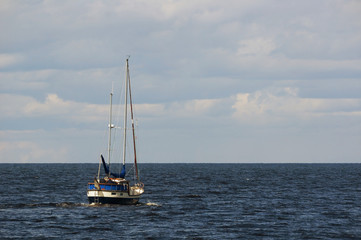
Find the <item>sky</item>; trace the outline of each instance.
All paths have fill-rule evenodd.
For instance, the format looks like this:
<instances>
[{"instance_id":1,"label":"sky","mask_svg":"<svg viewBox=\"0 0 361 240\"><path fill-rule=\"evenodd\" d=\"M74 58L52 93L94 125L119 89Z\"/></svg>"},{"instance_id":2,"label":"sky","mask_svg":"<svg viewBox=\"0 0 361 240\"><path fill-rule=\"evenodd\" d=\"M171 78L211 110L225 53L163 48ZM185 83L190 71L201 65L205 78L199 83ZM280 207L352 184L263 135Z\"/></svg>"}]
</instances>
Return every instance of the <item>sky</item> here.
<instances>
[{"instance_id":1,"label":"sky","mask_svg":"<svg viewBox=\"0 0 361 240\"><path fill-rule=\"evenodd\" d=\"M125 59L129 56L133 100L137 123L138 161L145 163L361 163L361 1L343 0L286 0L228 0L224 1L208 0L111 0L107 1L93 0L34 0L24 1L0 0L0 163L98 163L100 153L106 152L106 139L108 119L109 93L114 85L114 99L119 98L125 74Z\"/></svg>"}]
</instances>

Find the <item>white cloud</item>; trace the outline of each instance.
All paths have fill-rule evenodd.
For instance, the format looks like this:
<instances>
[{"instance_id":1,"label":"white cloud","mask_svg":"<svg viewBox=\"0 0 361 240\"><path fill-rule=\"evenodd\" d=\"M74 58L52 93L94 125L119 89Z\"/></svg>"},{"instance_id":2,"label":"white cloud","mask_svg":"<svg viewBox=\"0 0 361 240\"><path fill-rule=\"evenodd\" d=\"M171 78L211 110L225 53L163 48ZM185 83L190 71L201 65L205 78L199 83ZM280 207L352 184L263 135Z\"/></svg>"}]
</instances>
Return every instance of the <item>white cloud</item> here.
<instances>
[{"instance_id":1,"label":"white cloud","mask_svg":"<svg viewBox=\"0 0 361 240\"><path fill-rule=\"evenodd\" d=\"M17 95L1 94L0 97L3 101L11 104L5 104L1 105L1 109L2 113L1 118L5 119L8 118L14 118L33 117L31 118L56 117L64 121L74 121L87 123L88 122L96 122L103 119L107 116L108 106L99 104L92 104L75 102L62 99L55 94L48 94L44 102L40 102L31 97Z\"/></svg>"},{"instance_id":2,"label":"white cloud","mask_svg":"<svg viewBox=\"0 0 361 240\"><path fill-rule=\"evenodd\" d=\"M105 104L94 104L71 101L62 99L56 94L48 94L43 102L37 100L31 97L16 95L4 94L0 94L0 97L4 102L11 103L11 105L7 104L2 105L0 109L2 113L1 118L5 119L10 118L37 117L38 118L54 116L65 121L72 122L70 121L83 122L98 122L105 121L108 115L109 105ZM167 104L134 104L134 107L139 117L151 118L158 117L180 117L191 118L197 116L204 116L210 114L214 114L222 108L221 104L225 99L196 99L182 102L174 102ZM120 109L120 105L114 104L112 109ZM118 112L122 112L122 110L114 110Z\"/></svg>"},{"instance_id":3,"label":"white cloud","mask_svg":"<svg viewBox=\"0 0 361 240\"><path fill-rule=\"evenodd\" d=\"M348 116L361 117L361 99L331 99L309 98L301 98L297 95L298 89L286 88L282 89L277 89L278 94L274 93L275 89L258 91L254 93L237 94L234 103L232 107L235 111L233 117L244 123L259 124L271 124L275 123L280 124L287 124L294 122L305 121L309 123L320 117Z\"/></svg>"},{"instance_id":4,"label":"white cloud","mask_svg":"<svg viewBox=\"0 0 361 240\"><path fill-rule=\"evenodd\" d=\"M134 104L134 108L140 116L145 117L156 117L163 116L165 113L165 108L164 104Z\"/></svg>"},{"instance_id":5,"label":"white cloud","mask_svg":"<svg viewBox=\"0 0 361 240\"><path fill-rule=\"evenodd\" d=\"M49 85L48 82L50 76L55 74L53 70L41 70L37 71L30 71L22 72L24 71L8 72L0 72L0 79L2 80L1 87L3 91L13 91L30 90L28 91L37 90L43 90Z\"/></svg>"},{"instance_id":6,"label":"white cloud","mask_svg":"<svg viewBox=\"0 0 361 240\"><path fill-rule=\"evenodd\" d=\"M199 117L203 117L218 111L220 106L219 106L222 100L218 99L196 99L187 101L180 102L176 102L170 103L167 107L167 111L168 111L167 115L175 117L190 118Z\"/></svg>"},{"instance_id":7,"label":"white cloud","mask_svg":"<svg viewBox=\"0 0 361 240\"><path fill-rule=\"evenodd\" d=\"M248 93L239 93L226 98L212 99L197 99L181 101L175 101L170 103L138 104L134 104L134 108L138 117L148 119L164 118L160 121L165 121L176 118L183 119L211 118L228 119L235 118L241 123L261 124L263 125L288 123L294 121L304 121L309 122L320 117L352 116L356 117L360 117L361 109L361 99L353 98L347 99L343 98L303 98L298 96L299 89L290 87L283 88L276 88L264 89ZM95 104L65 100L54 94L48 94L46 98L43 102L37 100L31 97L16 95L0 94L2 101L12 104L3 104L1 107L2 119L20 118L27 117L33 118L54 117L66 122L89 123L93 122L100 123L105 122L108 115L109 107L107 104ZM119 109L121 105L114 104L113 109ZM122 110L116 110L117 112L122 113Z\"/></svg>"},{"instance_id":8,"label":"white cloud","mask_svg":"<svg viewBox=\"0 0 361 240\"><path fill-rule=\"evenodd\" d=\"M0 163L52 163L56 162L61 163L91 162L97 158L102 149L101 143L102 131L96 131L87 129L83 130L71 128L66 129L62 128L58 128L54 130L35 129L33 130L8 130L0 131L0 151L1 155L0 159Z\"/></svg>"},{"instance_id":9,"label":"white cloud","mask_svg":"<svg viewBox=\"0 0 361 240\"><path fill-rule=\"evenodd\" d=\"M42 163L40 162L46 163L50 161L53 162L62 162L67 161L66 155L68 154L67 149L63 148L55 147L53 146L50 150L48 147L40 146L39 144L32 141L17 141L13 142L0 142L0 147L1 157L0 162L3 163L35 163L33 162Z\"/></svg>"},{"instance_id":10,"label":"white cloud","mask_svg":"<svg viewBox=\"0 0 361 240\"><path fill-rule=\"evenodd\" d=\"M259 38L255 39L243 40L239 42L240 47L238 48L237 53L239 55L269 55L272 51L276 49L275 43L270 39L266 39Z\"/></svg>"},{"instance_id":11,"label":"white cloud","mask_svg":"<svg viewBox=\"0 0 361 240\"><path fill-rule=\"evenodd\" d=\"M43 130L4 130L0 132L0 150L1 154L0 161L2 163L20 163L43 162L62 162L66 161L66 156L68 153L68 148L62 145L54 144L54 140L55 138L49 137L50 134Z\"/></svg>"},{"instance_id":12,"label":"white cloud","mask_svg":"<svg viewBox=\"0 0 361 240\"><path fill-rule=\"evenodd\" d=\"M330 134L344 135L359 127L359 120L361 116L361 99L326 99L302 98L298 96L298 90L294 88L273 88L217 99L198 99L174 102L166 104L135 104L136 118L140 118L141 126L152 127L148 129L142 129L141 136L144 152L141 154L146 162L182 161L182 155L175 143L187 148L190 155L194 154L194 159L190 158L185 161L202 161L202 151L206 151L203 156L210 160L214 156L221 158L224 153L229 161L236 161L240 148L235 146L239 144L246 148L242 153L253 157L245 159L259 161L265 156L260 151L250 154L257 148L255 144L262 144L255 139L264 139L264 141L273 141L270 134L277 136L279 141L290 150L298 151L300 156L307 157L309 161L316 161L314 156L302 153L292 142L311 147L311 142L310 138L318 132L317 141L322 141L322 129L313 130L306 130L305 126L312 128L317 124L328 125L329 132L325 135L329 138ZM104 149L98 145L101 137L101 131L73 129L68 127L63 127L56 130L47 130L3 131L0 151L3 157L0 161L7 162L12 159L17 162L59 162L70 161L83 162L96 161L98 154ZM21 112L13 112L11 117L23 118L28 119L35 116L47 119L54 116L68 122L84 123L97 121L105 126L100 130L105 130L108 105L81 103L65 100L54 94L50 94L42 103L30 97L23 98L19 105L24 104ZM260 145L265 150L264 154L275 154L277 146L276 142L266 146ZM285 156L278 156L279 161L287 162L287 158L292 157L292 152L284 152ZM334 128L340 120L348 125ZM351 144L346 148L352 150L355 144ZM320 156L329 156L329 154L316 153ZM288 132L288 126L293 126L292 131ZM192 138L199 140L195 145ZM287 142L287 136L294 140ZM236 148L229 153L231 146ZM278 132L271 130L276 126ZM93 151L88 151L90 144ZM15 148L19 150L14 156ZM153 153L158 150L163 153ZM302 139L297 139L297 134ZM300 162L300 157L295 159ZM120 106L114 106L115 110ZM248 141L243 140L248 137Z\"/></svg>"},{"instance_id":13,"label":"white cloud","mask_svg":"<svg viewBox=\"0 0 361 240\"><path fill-rule=\"evenodd\" d=\"M3 68L18 64L24 60L24 57L18 54L0 54L0 69Z\"/></svg>"}]
</instances>

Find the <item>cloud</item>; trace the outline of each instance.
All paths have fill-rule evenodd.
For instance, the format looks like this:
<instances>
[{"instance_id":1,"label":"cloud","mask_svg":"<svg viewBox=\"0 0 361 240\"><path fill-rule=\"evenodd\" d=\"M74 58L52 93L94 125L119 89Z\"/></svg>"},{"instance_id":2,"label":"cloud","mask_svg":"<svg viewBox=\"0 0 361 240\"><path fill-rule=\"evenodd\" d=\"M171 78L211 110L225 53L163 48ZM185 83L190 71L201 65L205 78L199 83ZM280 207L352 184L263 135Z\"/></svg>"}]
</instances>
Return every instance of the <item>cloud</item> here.
<instances>
[{"instance_id":1,"label":"cloud","mask_svg":"<svg viewBox=\"0 0 361 240\"><path fill-rule=\"evenodd\" d=\"M237 51L237 55L269 55L272 51L276 49L275 43L270 39L266 39L259 38L255 39L243 40L239 42L240 46Z\"/></svg>"},{"instance_id":2,"label":"cloud","mask_svg":"<svg viewBox=\"0 0 361 240\"><path fill-rule=\"evenodd\" d=\"M84 130L72 128L67 129L61 128L49 130L42 129L24 130L0 130L0 153L1 151L0 163L52 163L56 162L60 163L69 162L67 163L81 162L85 162L89 159L95 160L101 150L99 138L100 140L102 136L102 131L95 131L88 129Z\"/></svg>"},{"instance_id":3,"label":"cloud","mask_svg":"<svg viewBox=\"0 0 361 240\"><path fill-rule=\"evenodd\" d=\"M355 143L354 135L360 132L361 47L360 1L334 0L314 2L311 8L309 2L231 0L226 3L212 0L182 1L137 0L133 1L34 1L24 2L3 0L0 6L0 23L2 31L0 42L1 125L5 131L38 130L44 133L29 134L29 139L23 139L21 134L17 134L14 144L39 160L45 158L46 148L62 151L66 159L75 159L71 155L77 151L66 143L80 135L72 145L84 144L81 151L86 152L86 143L95 146L91 139L100 137L91 132L106 126L108 114L108 92L115 81L115 93L122 92L118 82L124 78L124 59L131 54L131 73L136 115L147 129L145 138L149 144L147 155L152 156L157 148L163 161L177 154L177 162L194 156L189 162L203 157L211 162L224 156L237 162L248 158L261 160L268 157L273 160L288 159L279 153L285 144L300 156L308 149L300 146L311 147L310 159L322 156L341 156L342 150L336 148L337 144L331 140L334 133L344 141L343 149L349 150L349 159L359 159L360 153ZM36 139L48 136L49 145ZM52 134L63 141L50 141ZM268 139L263 145L258 139ZM239 151L240 146L247 148L244 152ZM291 149L286 157L293 157Z\"/></svg>"},{"instance_id":4,"label":"cloud","mask_svg":"<svg viewBox=\"0 0 361 240\"><path fill-rule=\"evenodd\" d=\"M235 111L232 116L241 122L253 124L285 124L287 125L292 122L298 122L303 121L310 122L321 117L333 117L340 116L361 117L361 99L330 99L308 98L301 98L297 96L298 89L284 88L285 89L262 90L252 93L241 93L236 95L234 104L231 106ZM273 93L277 90L277 94Z\"/></svg>"},{"instance_id":5,"label":"cloud","mask_svg":"<svg viewBox=\"0 0 361 240\"><path fill-rule=\"evenodd\" d=\"M41 162L45 163L49 162L49 158L53 162L62 162L67 161L66 157L65 157L68 153L66 149L62 148L53 148L49 149L48 147L41 146L35 142L29 141L17 141L15 142L0 142L0 151L2 155L0 162L3 163L31 163L35 162L39 163ZM16 154L13 153L16 152Z\"/></svg>"},{"instance_id":6,"label":"cloud","mask_svg":"<svg viewBox=\"0 0 361 240\"><path fill-rule=\"evenodd\" d=\"M11 103L11 105L3 104L1 108L2 113L1 118L5 119L8 118L24 118L22 117L32 118L55 117L64 121L73 121L87 123L92 122L96 122L103 119L106 115L108 110L108 106L99 104L90 104L65 100L62 99L55 94L48 94L43 103L31 97L6 94L1 94L0 97L4 102Z\"/></svg>"},{"instance_id":7,"label":"cloud","mask_svg":"<svg viewBox=\"0 0 361 240\"><path fill-rule=\"evenodd\" d=\"M63 146L54 144L54 138L48 138L49 133L43 130L2 130L0 133L0 150L1 154L0 163L21 163L42 162L46 162L50 159L54 162L63 162L67 159L65 157L68 153L68 149Z\"/></svg>"},{"instance_id":8,"label":"cloud","mask_svg":"<svg viewBox=\"0 0 361 240\"><path fill-rule=\"evenodd\" d=\"M134 104L134 108L138 117L146 119L150 119L163 118L164 123L168 119L193 119L202 118L235 119L241 123L254 124L276 124L288 123L294 121L303 121L310 122L321 117L351 116L356 117L360 117L361 109L361 100L358 98L303 98L299 96L299 89L291 87L285 87L281 88L269 88L247 93L238 93L225 98L211 99L197 99L180 101L176 101L168 103L144 103ZM61 99L57 94L48 94L44 101L39 101L31 97L16 95L0 94L2 101L13 103L10 105L1 105L2 119L17 118L33 118L54 117L66 122L89 123L99 123L104 122L108 115L109 108L108 104L95 104ZM113 109L118 112L122 114L121 105L114 104Z\"/></svg>"},{"instance_id":9,"label":"cloud","mask_svg":"<svg viewBox=\"0 0 361 240\"><path fill-rule=\"evenodd\" d=\"M169 104L167 108L168 113L166 113L170 116L177 117L190 118L206 116L208 115L212 115L219 111L220 105L222 101L221 99L193 99L195 100L191 100L180 102L174 102Z\"/></svg>"},{"instance_id":10,"label":"cloud","mask_svg":"<svg viewBox=\"0 0 361 240\"><path fill-rule=\"evenodd\" d=\"M251 149L255 150L255 144L263 147L266 154L275 154L276 142L264 147L258 140L271 141L270 136L278 136L278 140L290 149L300 151L292 142L306 146L310 145L310 137L318 132L317 141L322 141L322 128L326 127L331 131L325 135L335 134L342 135L349 133L353 134L353 129L358 128L361 117L361 99L329 99L301 98L297 88L280 88L265 89L248 93L239 93L226 98L212 99L197 99L173 102L165 104L135 104L136 118L140 119L141 125L148 127L141 131L141 141L145 146L141 147L145 161L153 161L159 157L158 161L182 161L182 156L175 144L185 147L190 154L198 159L191 158L186 161L201 161L202 156L211 159L213 155L221 158L223 152L229 161L236 161L238 150L230 151L229 147L239 144L247 149L241 153L251 155ZM90 104L65 100L54 94L49 94L44 101L40 102L30 97L21 99L18 105L23 107L20 112L1 109L6 115L2 115L3 118L24 118L30 121L32 117L49 119L53 117L62 119L62 121L71 123L97 123L104 125L102 129L93 130L89 124L81 128L73 128L66 126L51 130L39 129L16 131L3 131L0 151L4 153L1 161L5 162L14 157L9 155L15 148L19 149L15 162L43 162L50 161L55 162L96 160L96 156L102 151L98 141L102 138L102 130L106 131L106 118L108 114L108 106L101 104ZM258 161L264 157L261 151L249 158ZM283 161L292 155L291 151L277 160ZM175 157L171 159L168 151L164 152L160 149L167 149L172 152ZM299 153L310 161L314 157ZM323 127L312 131L313 127L321 125ZM14 101L19 96L8 96ZM193 142L192 138L198 139L197 145ZM347 148L352 150L354 146L350 144ZM287 143L287 136L293 140ZM87 151L90 145L93 151ZM62 153L55 156L53 152ZM243 141L247 136L249 141ZM207 151L204 156L201 151ZM114 110L120 107L115 105ZM289 132L290 125L293 130ZM164 153L153 153L159 151Z\"/></svg>"},{"instance_id":11,"label":"cloud","mask_svg":"<svg viewBox=\"0 0 361 240\"><path fill-rule=\"evenodd\" d=\"M70 122L72 121L83 122L95 122L104 121L108 115L109 108L109 104L94 104L65 100L61 98L56 94L48 94L43 102L30 97L18 95L0 94L0 98L5 102L11 102L11 105L2 105L1 110L3 114L1 115L3 119L10 118L37 117L35 118L49 117L53 116ZM224 100L220 99L195 99L193 100L178 102L179 101L166 104L140 104L134 104L134 108L140 117L162 117L166 116L179 117L184 117L201 116L209 114L216 114L222 107L221 105ZM114 104L112 109L119 109L123 105ZM114 111L123 112L120 110L116 110Z\"/></svg>"},{"instance_id":12,"label":"cloud","mask_svg":"<svg viewBox=\"0 0 361 240\"><path fill-rule=\"evenodd\" d=\"M24 57L18 54L0 54L0 69L3 68L7 67L21 63L24 59Z\"/></svg>"}]
</instances>

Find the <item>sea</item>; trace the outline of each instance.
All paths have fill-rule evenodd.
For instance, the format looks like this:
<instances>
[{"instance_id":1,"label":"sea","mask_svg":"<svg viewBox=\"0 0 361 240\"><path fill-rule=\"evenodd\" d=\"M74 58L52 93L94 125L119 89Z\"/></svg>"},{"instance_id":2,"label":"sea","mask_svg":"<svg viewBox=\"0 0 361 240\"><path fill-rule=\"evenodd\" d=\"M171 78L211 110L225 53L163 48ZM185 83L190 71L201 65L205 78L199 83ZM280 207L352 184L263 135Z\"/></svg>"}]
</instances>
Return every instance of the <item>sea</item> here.
<instances>
[{"instance_id":1,"label":"sea","mask_svg":"<svg viewBox=\"0 0 361 240\"><path fill-rule=\"evenodd\" d=\"M98 164L0 164L0 239L361 239L361 164L140 164L141 179L145 186L145 191L139 204L133 206L113 205L89 205L86 196L87 183L93 181L98 168Z\"/></svg>"}]
</instances>

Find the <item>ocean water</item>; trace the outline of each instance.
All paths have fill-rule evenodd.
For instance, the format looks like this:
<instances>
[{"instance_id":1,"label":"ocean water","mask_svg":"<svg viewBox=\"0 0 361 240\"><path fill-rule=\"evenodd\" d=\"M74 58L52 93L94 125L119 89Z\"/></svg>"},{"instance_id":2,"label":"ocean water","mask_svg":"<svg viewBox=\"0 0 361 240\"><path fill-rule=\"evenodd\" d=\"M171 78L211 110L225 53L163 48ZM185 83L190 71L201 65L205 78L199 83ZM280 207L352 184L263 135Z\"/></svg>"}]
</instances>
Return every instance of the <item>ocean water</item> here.
<instances>
[{"instance_id":1,"label":"ocean water","mask_svg":"<svg viewBox=\"0 0 361 240\"><path fill-rule=\"evenodd\" d=\"M87 204L86 191L87 183L94 178L98 166L94 164L0 164L0 239L172 239L361 239L361 164L140 164L145 190L141 203L135 206L92 206Z\"/></svg>"}]
</instances>

